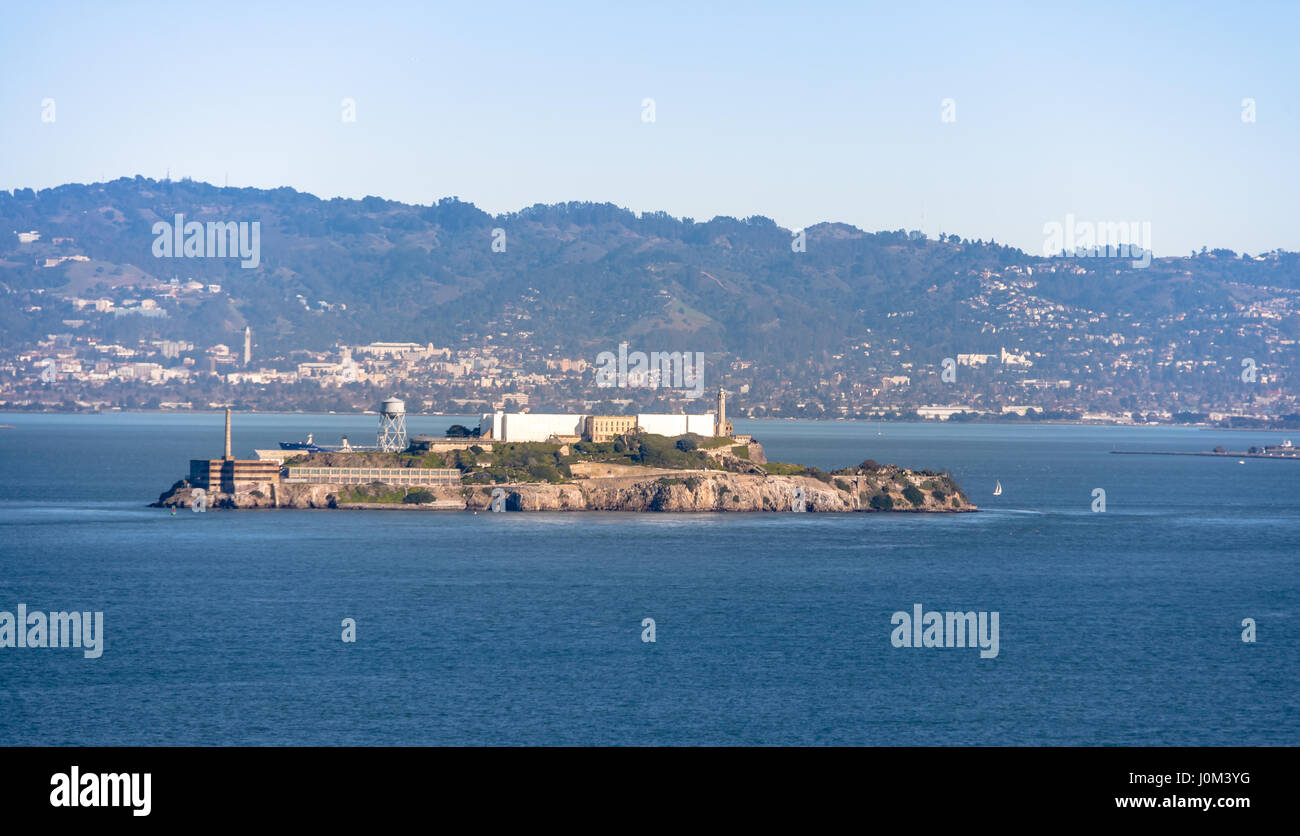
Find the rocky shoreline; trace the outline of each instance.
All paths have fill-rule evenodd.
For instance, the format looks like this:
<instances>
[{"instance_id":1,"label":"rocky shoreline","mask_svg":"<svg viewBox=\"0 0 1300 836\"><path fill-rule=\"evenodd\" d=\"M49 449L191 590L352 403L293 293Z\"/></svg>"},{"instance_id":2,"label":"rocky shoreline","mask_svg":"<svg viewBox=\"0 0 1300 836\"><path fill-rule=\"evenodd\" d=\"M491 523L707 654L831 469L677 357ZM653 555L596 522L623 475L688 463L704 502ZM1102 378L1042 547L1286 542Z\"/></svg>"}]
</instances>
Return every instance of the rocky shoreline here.
<instances>
[{"instance_id":1,"label":"rocky shoreline","mask_svg":"<svg viewBox=\"0 0 1300 836\"><path fill-rule=\"evenodd\" d=\"M790 512L800 510L817 513L877 512L954 513L978 510L948 475L886 467L878 471L825 477L734 473L709 470L685 471L648 469L647 474L586 478L560 483L471 484L424 489L433 499L416 505L364 499L365 486L280 482L237 493L207 493L209 509L388 509L489 511L497 489L507 511L747 512ZM152 507L190 508L195 491L184 479L162 494Z\"/></svg>"}]
</instances>

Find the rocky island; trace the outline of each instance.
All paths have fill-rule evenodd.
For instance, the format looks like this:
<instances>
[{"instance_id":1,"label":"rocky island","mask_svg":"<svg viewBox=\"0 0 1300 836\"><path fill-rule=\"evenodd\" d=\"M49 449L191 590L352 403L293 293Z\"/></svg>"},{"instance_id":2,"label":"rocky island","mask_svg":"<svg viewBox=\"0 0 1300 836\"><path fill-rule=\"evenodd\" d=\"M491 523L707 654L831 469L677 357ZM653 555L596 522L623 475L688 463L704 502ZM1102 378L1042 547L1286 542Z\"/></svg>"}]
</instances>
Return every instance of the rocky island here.
<instances>
[{"instance_id":1,"label":"rocky island","mask_svg":"<svg viewBox=\"0 0 1300 836\"><path fill-rule=\"evenodd\" d=\"M711 437L692 434L670 437L634 430L607 441L507 442L472 439L428 439L401 452L354 451L293 453L282 461L242 461L231 458L191 461L191 477L177 482L160 496L154 507L188 508L196 502L223 509L302 508L510 511L801 512L963 512L977 510L949 474L884 465L869 460L855 466L824 472L814 467L767 461L761 444L747 437Z\"/></svg>"}]
</instances>

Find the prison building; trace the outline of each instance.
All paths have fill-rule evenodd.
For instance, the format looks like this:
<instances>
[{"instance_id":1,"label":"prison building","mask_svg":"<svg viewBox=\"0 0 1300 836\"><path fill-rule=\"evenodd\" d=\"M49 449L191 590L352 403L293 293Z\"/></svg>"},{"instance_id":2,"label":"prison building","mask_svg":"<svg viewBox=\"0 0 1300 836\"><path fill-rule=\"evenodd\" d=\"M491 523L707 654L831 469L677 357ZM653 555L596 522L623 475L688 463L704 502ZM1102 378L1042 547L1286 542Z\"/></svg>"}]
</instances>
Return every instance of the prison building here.
<instances>
[{"instance_id":1,"label":"prison building","mask_svg":"<svg viewBox=\"0 0 1300 836\"><path fill-rule=\"evenodd\" d=\"M393 486L458 486L461 482L461 471L457 469L360 467L356 468L334 467L303 467L289 466L287 470L287 482L323 484L367 484L377 482Z\"/></svg>"},{"instance_id":2,"label":"prison building","mask_svg":"<svg viewBox=\"0 0 1300 836\"><path fill-rule=\"evenodd\" d=\"M207 460L190 460L190 485L215 493L234 493L254 490L267 484L278 485L280 478L280 465L274 461L252 460L239 460L230 458Z\"/></svg>"},{"instance_id":3,"label":"prison building","mask_svg":"<svg viewBox=\"0 0 1300 836\"><path fill-rule=\"evenodd\" d=\"M612 440L637 428L638 418L634 415L590 415L585 418L583 437L589 441L598 442L604 442Z\"/></svg>"}]
</instances>

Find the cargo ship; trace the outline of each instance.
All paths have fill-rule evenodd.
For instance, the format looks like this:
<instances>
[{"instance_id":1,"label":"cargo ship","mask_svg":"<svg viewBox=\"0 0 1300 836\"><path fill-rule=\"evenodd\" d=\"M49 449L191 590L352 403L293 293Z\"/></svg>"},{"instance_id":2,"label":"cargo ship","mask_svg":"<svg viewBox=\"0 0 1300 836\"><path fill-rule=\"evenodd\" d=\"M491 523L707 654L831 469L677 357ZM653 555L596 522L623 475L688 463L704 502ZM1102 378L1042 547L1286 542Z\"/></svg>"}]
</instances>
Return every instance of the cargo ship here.
<instances>
[{"instance_id":1,"label":"cargo ship","mask_svg":"<svg viewBox=\"0 0 1300 836\"><path fill-rule=\"evenodd\" d=\"M280 449L287 450L313 452L324 452L325 449L315 444L313 440L313 434L309 433L305 441L285 441L279 442Z\"/></svg>"}]
</instances>

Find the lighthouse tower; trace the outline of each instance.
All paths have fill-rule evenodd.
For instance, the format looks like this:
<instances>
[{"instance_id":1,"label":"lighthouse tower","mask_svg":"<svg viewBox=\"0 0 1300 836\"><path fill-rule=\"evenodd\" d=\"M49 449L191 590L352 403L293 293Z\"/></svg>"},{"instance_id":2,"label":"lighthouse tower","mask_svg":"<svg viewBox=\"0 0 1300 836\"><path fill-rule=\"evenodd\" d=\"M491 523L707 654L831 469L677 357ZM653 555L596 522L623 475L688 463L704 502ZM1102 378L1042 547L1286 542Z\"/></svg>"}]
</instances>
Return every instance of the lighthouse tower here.
<instances>
[{"instance_id":1,"label":"lighthouse tower","mask_svg":"<svg viewBox=\"0 0 1300 836\"><path fill-rule=\"evenodd\" d=\"M715 437L731 437L733 433L732 425L726 420L726 409L725 390L720 386L717 395L715 423Z\"/></svg>"}]
</instances>

